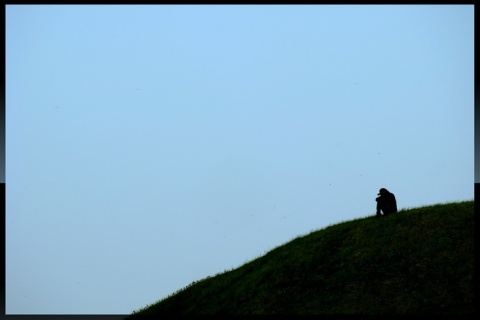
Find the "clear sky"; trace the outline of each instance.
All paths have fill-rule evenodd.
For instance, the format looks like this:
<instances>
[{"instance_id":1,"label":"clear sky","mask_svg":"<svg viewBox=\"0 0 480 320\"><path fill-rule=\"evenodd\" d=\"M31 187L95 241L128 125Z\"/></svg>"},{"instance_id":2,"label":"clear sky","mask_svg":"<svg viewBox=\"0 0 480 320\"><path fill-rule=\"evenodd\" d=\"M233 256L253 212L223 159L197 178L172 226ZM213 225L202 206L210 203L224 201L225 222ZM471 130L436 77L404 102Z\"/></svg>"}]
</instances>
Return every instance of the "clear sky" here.
<instances>
[{"instance_id":1,"label":"clear sky","mask_svg":"<svg viewBox=\"0 0 480 320\"><path fill-rule=\"evenodd\" d=\"M235 268L296 237L347 220L374 215L378 188L385 187L396 195L399 209L474 198L474 5L426 6L325 6L204 6L97 6L62 6L6 5L6 314L128 314L169 295L194 281Z\"/></svg>"}]
</instances>

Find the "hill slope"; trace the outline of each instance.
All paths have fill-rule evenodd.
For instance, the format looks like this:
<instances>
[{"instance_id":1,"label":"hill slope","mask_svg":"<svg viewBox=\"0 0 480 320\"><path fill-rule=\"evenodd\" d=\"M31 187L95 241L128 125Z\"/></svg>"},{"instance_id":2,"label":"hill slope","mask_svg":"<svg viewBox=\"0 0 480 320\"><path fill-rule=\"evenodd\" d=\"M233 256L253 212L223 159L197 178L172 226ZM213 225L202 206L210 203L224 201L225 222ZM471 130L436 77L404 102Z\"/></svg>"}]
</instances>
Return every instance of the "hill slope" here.
<instances>
[{"instance_id":1,"label":"hill slope","mask_svg":"<svg viewBox=\"0 0 480 320\"><path fill-rule=\"evenodd\" d=\"M474 201L465 201L404 210L386 217L369 217L340 223L295 239L240 267L197 282L169 297L134 313L131 318L144 314L367 314L473 314L474 235Z\"/></svg>"}]
</instances>

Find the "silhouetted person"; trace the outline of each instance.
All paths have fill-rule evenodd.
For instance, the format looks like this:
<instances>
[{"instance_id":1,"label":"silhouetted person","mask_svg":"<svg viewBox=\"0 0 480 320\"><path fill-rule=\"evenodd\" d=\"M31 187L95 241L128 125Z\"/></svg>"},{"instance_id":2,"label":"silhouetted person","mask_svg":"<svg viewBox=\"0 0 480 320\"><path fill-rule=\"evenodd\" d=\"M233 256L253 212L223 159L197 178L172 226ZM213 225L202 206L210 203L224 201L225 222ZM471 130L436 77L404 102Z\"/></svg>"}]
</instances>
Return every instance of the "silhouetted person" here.
<instances>
[{"instance_id":1,"label":"silhouetted person","mask_svg":"<svg viewBox=\"0 0 480 320\"><path fill-rule=\"evenodd\" d=\"M383 215L387 215L391 213L395 213L397 212L397 208L396 199L393 193L389 192L386 188L381 188L378 193L379 197L376 198L377 205L376 208L376 215L379 216L381 215L381 212L383 212Z\"/></svg>"}]
</instances>

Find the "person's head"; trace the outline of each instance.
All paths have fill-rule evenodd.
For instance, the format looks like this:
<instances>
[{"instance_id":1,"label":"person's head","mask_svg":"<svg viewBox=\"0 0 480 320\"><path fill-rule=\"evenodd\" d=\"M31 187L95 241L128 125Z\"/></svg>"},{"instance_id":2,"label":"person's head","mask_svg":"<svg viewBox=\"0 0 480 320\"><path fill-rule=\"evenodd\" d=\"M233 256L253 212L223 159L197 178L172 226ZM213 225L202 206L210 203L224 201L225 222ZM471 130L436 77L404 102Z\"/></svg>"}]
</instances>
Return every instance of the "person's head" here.
<instances>
[{"instance_id":1,"label":"person's head","mask_svg":"<svg viewBox=\"0 0 480 320\"><path fill-rule=\"evenodd\" d=\"M384 195L388 193L389 193L387 189L385 188L381 188L379 191L378 195Z\"/></svg>"}]
</instances>

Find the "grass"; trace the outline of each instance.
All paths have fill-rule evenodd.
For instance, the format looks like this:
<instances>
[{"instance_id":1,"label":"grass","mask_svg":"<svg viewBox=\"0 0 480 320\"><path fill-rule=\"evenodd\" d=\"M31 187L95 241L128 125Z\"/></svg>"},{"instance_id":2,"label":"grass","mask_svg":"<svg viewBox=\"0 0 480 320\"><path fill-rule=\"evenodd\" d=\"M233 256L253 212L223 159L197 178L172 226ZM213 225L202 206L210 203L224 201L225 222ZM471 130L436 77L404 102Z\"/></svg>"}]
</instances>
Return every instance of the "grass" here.
<instances>
[{"instance_id":1,"label":"grass","mask_svg":"<svg viewBox=\"0 0 480 320\"><path fill-rule=\"evenodd\" d=\"M237 268L199 281L166 298L133 313L130 319L142 315L187 314L248 315L259 314L305 315L312 314L380 314L385 315L474 314L474 288L473 284L474 264L474 201L465 201L433 205L400 211L387 217L368 217L340 223L294 239Z\"/></svg>"}]
</instances>

